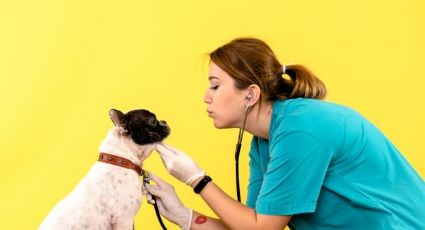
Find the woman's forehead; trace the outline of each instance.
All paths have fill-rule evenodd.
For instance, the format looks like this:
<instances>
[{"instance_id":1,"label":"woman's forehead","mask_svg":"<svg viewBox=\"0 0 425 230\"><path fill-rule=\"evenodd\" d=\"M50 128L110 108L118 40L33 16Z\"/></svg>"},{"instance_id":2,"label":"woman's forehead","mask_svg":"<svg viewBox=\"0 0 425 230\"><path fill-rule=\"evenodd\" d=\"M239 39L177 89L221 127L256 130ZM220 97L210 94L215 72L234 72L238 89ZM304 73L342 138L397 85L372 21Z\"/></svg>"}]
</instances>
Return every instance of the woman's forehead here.
<instances>
[{"instance_id":1,"label":"woman's forehead","mask_svg":"<svg viewBox=\"0 0 425 230\"><path fill-rule=\"evenodd\" d=\"M210 65L208 77L209 81L215 80L219 80L223 81L224 80L228 80L232 78L223 70L218 66L214 63L212 61Z\"/></svg>"}]
</instances>

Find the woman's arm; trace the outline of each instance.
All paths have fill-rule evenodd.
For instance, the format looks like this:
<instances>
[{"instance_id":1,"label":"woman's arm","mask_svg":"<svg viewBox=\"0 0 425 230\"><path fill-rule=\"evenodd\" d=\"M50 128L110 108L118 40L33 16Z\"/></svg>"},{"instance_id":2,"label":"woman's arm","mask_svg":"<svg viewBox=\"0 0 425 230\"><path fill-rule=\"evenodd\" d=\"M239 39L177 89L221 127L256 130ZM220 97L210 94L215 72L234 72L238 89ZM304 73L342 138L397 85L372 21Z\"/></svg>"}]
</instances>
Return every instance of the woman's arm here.
<instances>
[{"instance_id":1,"label":"woman's arm","mask_svg":"<svg viewBox=\"0 0 425 230\"><path fill-rule=\"evenodd\" d=\"M204 200L226 226L231 229L242 229L246 230L253 229L277 229L281 230L287 225L291 218L291 216L275 215L277 216L257 214L254 209L252 209L238 202L226 194L217 186L213 182L209 182L203 189L200 194ZM163 162L168 172L179 180L194 188L204 176L205 172L184 152L168 145L157 145L156 149L160 154Z\"/></svg>"},{"instance_id":2,"label":"woman's arm","mask_svg":"<svg viewBox=\"0 0 425 230\"><path fill-rule=\"evenodd\" d=\"M146 184L143 193L146 197L149 203L156 202L161 215L171 222L177 225L184 230L223 230L228 229L220 220L210 217L208 217L187 207L181 202L174 189L171 185L166 182L152 173L149 173L150 178L156 183L156 185ZM154 202L152 195L156 198Z\"/></svg>"},{"instance_id":3,"label":"woman's arm","mask_svg":"<svg viewBox=\"0 0 425 230\"><path fill-rule=\"evenodd\" d=\"M277 216L257 214L254 209L252 209L236 201L225 193L216 185L212 182L209 182L200 193L201 196L204 200L226 226L231 229L255 230L266 229L275 229L282 230L289 222L292 216ZM198 183L201 179L198 179L193 182L192 187ZM197 225L192 223L192 230Z\"/></svg>"},{"instance_id":4,"label":"woman's arm","mask_svg":"<svg viewBox=\"0 0 425 230\"><path fill-rule=\"evenodd\" d=\"M198 212L194 211L193 210L193 214L191 226L190 230L225 230L229 229L223 224L223 222L218 219L210 217L208 217Z\"/></svg>"}]
</instances>

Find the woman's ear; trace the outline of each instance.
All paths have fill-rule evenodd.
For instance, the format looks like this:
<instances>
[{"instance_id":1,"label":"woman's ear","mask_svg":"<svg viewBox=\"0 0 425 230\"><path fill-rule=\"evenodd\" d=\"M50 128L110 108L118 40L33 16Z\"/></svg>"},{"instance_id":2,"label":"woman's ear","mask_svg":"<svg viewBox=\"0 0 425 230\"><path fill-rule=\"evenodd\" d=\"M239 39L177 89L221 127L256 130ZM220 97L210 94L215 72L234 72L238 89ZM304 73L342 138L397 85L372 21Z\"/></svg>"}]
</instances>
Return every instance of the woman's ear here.
<instances>
[{"instance_id":1,"label":"woman's ear","mask_svg":"<svg viewBox=\"0 0 425 230\"><path fill-rule=\"evenodd\" d=\"M260 98L261 94L261 91L257 84L253 84L249 86L248 87L247 89L248 93L246 99L247 105L252 106L256 104Z\"/></svg>"}]
</instances>

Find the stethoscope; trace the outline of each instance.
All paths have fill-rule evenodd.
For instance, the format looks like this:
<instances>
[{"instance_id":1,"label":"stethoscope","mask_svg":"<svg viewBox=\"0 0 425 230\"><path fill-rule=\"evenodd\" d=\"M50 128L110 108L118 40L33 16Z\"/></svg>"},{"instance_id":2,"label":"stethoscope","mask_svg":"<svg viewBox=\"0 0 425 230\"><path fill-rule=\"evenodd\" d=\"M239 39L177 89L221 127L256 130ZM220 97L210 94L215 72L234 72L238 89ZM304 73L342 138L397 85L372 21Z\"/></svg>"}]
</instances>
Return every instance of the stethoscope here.
<instances>
[{"instance_id":1,"label":"stethoscope","mask_svg":"<svg viewBox=\"0 0 425 230\"><path fill-rule=\"evenodd\" d=\"M161 227L163 230L167 230L166 226L165 225L162 220L159 210L156 200L155 196L152 195L152 198L154 202L153 204L155 211L155 213L159 223L160 223ZM150 183L149 173L145 170L143 172L143 183L144 187L145 185ZM134 224L133 226L133 230L134 230Z\"/></svg>"},{"instance_id":2,"label":"stethoscope","mask_svg":"<svg viewBox=\"0 0 425 230\"><path fill-rule=\"evenodd\" d=\"M252 97L252 96L250 93L246 98L245 109L245 113L242 128L239 129L238 141L237 142L235 150L235 166L236 188L237 198L238 202L241 202L240 190L239 173L239 157L242 144L243 134L245 130L246 121L249 108L250 108L250 101Z\"/></svg>"},{"instance_id":3,"label":"stethoscope","mask_svg":"<svg viewBox=\"0 0 425 230\"><path fill-rule=\"evenodd\" d=\"M250 108L250 101L252 97L250 93L246 98L245 108L245 112L242 126L239 130L238 140L236 145L235 154L235 165L236 173L235 171L236 179L236 186L237 198L238 202L241 202L240 192L239 171L239 157L242 144L243 134L245 130L246 121L249 108ZM151 197L154 201L154 207L157 218L163 230L167 230L166 226L165 225L162 220L156 200L154 196ZM147 171L143 171L143 184L149 184L150 180L149 175Z\"/></svg>"}]
</instances>

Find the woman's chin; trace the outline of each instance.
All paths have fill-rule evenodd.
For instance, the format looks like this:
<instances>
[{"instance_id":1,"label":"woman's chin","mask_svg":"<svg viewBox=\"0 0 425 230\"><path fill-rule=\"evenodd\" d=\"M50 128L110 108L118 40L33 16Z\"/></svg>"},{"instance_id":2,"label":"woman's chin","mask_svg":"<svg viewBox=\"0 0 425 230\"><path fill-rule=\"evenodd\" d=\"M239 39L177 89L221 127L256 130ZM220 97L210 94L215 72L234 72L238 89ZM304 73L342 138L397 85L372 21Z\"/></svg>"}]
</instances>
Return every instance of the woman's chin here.
<instances>
[{"instance_id":1,"label":"woman's chin","mask_svg":"<svg viewBox=\"0 0 425 230\"><path fill-rule=\"evenodd\" d=\"M215 121L214 122L214 127L218 129L224 129L233 128L235 127L228 125L230 124L225 124Z\"/></svg>"},{"instance_id":2,"label":"woman's chin","mask_svg":"<svg viewBox=\"0 0 425 230\"><path fill-rule=\"evenodd\" d=\"M222 129L224 127L222 126L221 125L216 123L215 121L214 123L214 127L218 129Z\"/></svg>"}]
</instances>

